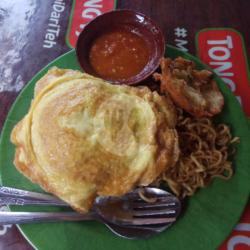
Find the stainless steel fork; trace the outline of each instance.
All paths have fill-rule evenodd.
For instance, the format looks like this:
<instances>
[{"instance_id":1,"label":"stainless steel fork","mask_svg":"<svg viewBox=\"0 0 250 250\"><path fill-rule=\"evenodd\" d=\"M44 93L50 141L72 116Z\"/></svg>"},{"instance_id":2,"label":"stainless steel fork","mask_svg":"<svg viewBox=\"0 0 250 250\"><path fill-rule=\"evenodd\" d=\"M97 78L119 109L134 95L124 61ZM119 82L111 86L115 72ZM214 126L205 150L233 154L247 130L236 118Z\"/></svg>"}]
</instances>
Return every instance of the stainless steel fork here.
<instances>
[{"instance_id":1,"label":"stainless steel fork","mask_svg":"<svg viewBox=\"0 0 250 250\"><path fill-rule=\"evenodd\" d=\"M153 234L161 232L172 224L176 219L180 212L181 207L180 202L175 196L163 190L156 188L145 188L144 191L146 196L152 198L153 196L157 200L153 203L146 202L139 196L139 188L121 197L97 197L91 212L87 214L81 214L74 212L0 212L0 224L15 224L41 222L58 221L96 220L106 224L112 231L121 236L129 238L136 238L139 236L135 233L137 230L140 237L147 237ZM53 196L46 194L37 193L28 191L6 187L0 187L0 205L45 205L68 206L68 204ZM131 229L134 232L131 234Z\"/></svg>"}]
</instances>

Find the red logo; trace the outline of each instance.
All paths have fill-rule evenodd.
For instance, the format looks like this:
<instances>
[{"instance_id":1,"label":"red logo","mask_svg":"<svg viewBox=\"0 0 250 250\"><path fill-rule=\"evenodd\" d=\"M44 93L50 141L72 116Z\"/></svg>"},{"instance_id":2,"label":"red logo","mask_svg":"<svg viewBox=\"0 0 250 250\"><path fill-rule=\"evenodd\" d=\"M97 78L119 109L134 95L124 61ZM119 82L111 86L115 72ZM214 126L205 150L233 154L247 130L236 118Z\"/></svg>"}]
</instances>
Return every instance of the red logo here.
<instances>
[{"instance_id":1,"label":"red logo","mask_svg":"<svg viewBox=\"0 0 250 250\"><path fill-rule=\"evenodd\" d=\"M244 214L243 214L239 223L234 229L234 230L228 238L221 246L219 249L222 250L250 250L250 203L249 203L245 210Z\"/></svg>"},{"instance_id":2,"label":"red logo","mask_svg":"<svg viewBox=\"0 0 250 250\"><path fill-rule=\"evenodd\" d=\"M69 25L66 39L69 47L74 48L78 37L81 31L83 30L87 23L94 19L96 17L106 12L113 10L115 7L115 0L74 0L73 6L71 12L70 24Z\"/></svg>"},{"instance_id":3,"label":"red logo","mask_svg":"<svg viewBox=\"0 0 250 250\"><path fill-rule=\"evenodd\" d=\"M244 43L241 36L237 31L230 29L213 29L203 30L199 32L197 41L198 43L198 55L202 61L209 65L222 79L232 91L243 107L244 110L249 117L250 115L250 104L249 100L250 92L250 84L248 76L248 67L247 60L244 48Z\"/></svg>"}]
</instances>

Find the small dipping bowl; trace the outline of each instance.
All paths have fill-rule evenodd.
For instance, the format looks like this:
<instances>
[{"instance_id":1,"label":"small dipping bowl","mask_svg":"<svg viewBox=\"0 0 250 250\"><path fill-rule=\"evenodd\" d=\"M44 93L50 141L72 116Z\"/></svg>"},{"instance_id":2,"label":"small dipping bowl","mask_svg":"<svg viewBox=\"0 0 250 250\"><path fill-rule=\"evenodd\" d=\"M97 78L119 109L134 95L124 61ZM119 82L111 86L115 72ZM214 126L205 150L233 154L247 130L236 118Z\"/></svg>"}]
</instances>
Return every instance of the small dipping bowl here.
<instances>
[{"instance_id":1,"label":"small dipping bowl","mask_svg":"<svg viewBox=\"0 0 250 250\"><path fill-rule=\"evenodd\" d=\"M115 10L99 16L85 26L84 30L80 34L76 46L76 53L80 65L85 72L94 76L99 77L115 84L124 84L131 85L136 84L144 80L156 70L160 62L160 58L164 56L165 48L165 44L164 37L161 30L155 22L143 14L129 10ZM108 67L108 63L112 63L112 56L115 56L116 62L120 64L118 55L125 51L134 51L138 53L133 55L136 59L141 57L145 62L140 61L141 65L133 65L135 62L132 57L124 58L130 73L137 70L134 74L127 76L112 77L112 72L109 72L105 75L101 74L95 67L94 62L99 63L99 66L104 67L107 71L116 71L116 68ZM116 39L113 37L116 37L119 43L125 46L123 50L119 50L112 39ZM95 61L91 59L93 58L91 52L96 45L95 57ZM97 44L103 37L104 44L98 47ZM137 46L133 47L133 40L137 40ZM127 38L122 36L123 33L128 34ZM123 70L124 67L121 65L119 69ZM107 62L105 62L105 58L107 58Z\"/></svg>"}]
</instances>

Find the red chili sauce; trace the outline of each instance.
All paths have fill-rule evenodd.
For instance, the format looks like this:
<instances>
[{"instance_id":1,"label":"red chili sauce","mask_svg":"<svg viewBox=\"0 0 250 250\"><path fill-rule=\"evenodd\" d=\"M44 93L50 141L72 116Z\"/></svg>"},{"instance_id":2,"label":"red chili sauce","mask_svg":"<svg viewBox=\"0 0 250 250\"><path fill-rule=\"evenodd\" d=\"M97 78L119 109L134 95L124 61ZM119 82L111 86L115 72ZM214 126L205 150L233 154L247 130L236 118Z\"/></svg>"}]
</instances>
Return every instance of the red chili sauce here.
<instances>
[{"instance_id":1,"label":"red chili sauce","mask_svg":"<svg viewBox=\"0 0 250 250\"><path fill-rule=\"evenodd\" d=\"M149 49L147 44L145 40L139 35L127 30L114 30L103 34L94 41L91 47L89 56L91 65L95 72L101 77L112 80L127 79L140 73L147 63L149 58Z\"/></svg>"}]
</instances>

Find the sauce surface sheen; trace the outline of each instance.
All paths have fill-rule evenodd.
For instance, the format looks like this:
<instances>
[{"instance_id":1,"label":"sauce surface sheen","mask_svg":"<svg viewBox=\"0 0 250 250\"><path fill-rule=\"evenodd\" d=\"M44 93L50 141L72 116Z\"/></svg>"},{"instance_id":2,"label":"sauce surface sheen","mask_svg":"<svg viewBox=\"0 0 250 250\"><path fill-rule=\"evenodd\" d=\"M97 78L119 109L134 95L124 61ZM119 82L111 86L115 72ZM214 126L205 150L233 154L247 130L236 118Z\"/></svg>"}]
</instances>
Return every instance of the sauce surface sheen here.
<instances>
[{"instance_id":1,"label":"sauce surface sheen","mask_svg":"<svg viewBox=\"0 0 250 250\"><path fill-rule=\"evenodd\" d=\"M134 76L141 72L146 65L149 59L149 50L148 46L146 42L140 35L136 34L131 31L123 29L116 29L103 34L94 40L90 49L89 60L90 58L90 63L95 72L101 77L113 80L126 79Z\"/></svg>"}]
</instances>

